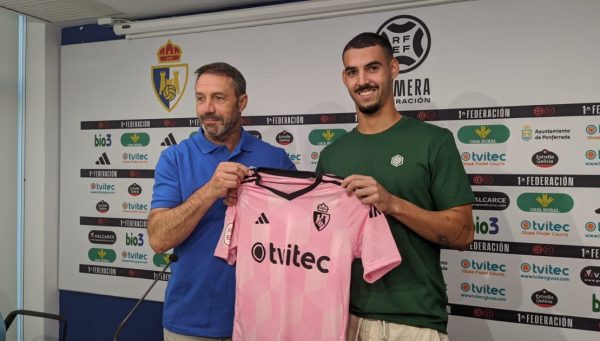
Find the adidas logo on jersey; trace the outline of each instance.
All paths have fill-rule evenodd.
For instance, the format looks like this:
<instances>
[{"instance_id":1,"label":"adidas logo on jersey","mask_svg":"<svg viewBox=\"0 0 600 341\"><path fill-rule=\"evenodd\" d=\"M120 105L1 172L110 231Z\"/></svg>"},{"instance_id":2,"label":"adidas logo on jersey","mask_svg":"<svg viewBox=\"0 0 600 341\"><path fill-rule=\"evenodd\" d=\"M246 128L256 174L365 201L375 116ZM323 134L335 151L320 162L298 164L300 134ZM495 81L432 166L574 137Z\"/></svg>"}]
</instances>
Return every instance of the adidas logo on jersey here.
<instances>
[{"instance_id":1,"label":"adidas logo on jersey","mask_svg":"<svg viewBox=\"0 0 600 341\"><path fill-rule=\"evenodd\" d=\"M263 211L255 222L255 224L269 224L270 222L267 218L264 212Z\"/></svg>"},{"instance_id":2,"label":"adidas logo on jersey","mask_svg":"<svg viewBox=\"0 0 600 341\"><path fill-rule=\"evenodd\" d=\"M177 142L174 137L172 133L169 133L167 137L165 138L163 142L161 142L161 146L168 146L177 145Z\"/></svg>"},{"instance_id":3,"label":"adidas logo on jersey","mask_svg":"<svg viewBox=\"0 0 600 341\"><path fill-rule=\"evenodd\" d=\"M369 218L373 218L379 216L381 214L382 214L375 206L371 206L369 214Z\"/></svg>"},{"instance_id":4,"label":"adidas logo on jersey","mask_svg":"<svg viewBox=\"0 0 600 341\"><path fill-rule=\"evenodd\" d=\"M109 165L111 164L109 159L108 158L107 154L104 151L102 154L95 163L97 165Z\"/></svg>"}]
</instances>

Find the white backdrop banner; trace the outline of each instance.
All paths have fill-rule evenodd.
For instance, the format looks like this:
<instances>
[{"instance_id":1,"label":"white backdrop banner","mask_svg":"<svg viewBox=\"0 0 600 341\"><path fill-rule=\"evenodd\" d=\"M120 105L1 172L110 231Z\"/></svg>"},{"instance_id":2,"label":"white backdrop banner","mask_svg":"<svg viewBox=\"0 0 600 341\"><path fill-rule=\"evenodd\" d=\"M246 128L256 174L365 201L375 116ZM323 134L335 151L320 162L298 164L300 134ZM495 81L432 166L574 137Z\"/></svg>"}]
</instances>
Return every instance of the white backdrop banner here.
<instances>
[{"instance_id":1,"label":"white backdrop banner","mask_svg":"<svg viewBox=\"0 0 600 341\"><path fill-rule=\"evenodd\" d=\"M362 31L380 32L390 38L403 69L393 85L397 109L405 114L452 130L477 199L475 206L476 241L466 251L444 250L442 263L449 297L450 335L453 340L501 340L533 335L551 340L596 340L600 335L600 99L597 34L600 30L600 1L508 1L479 1L275 25L165 37L62 46L61 59L61 172L60 289L136 298L167 262L164 254L154 254L148 244L146 220L150 206L154 168L161 151L198 132L194 103L194 69L209 62L225 61L239 68L248 81L249 106L244 114L244 127L265 141L285 148L299 170L313 170L323 147L352 129L356 121L353 104L341 82L341 50L348 40ZM168 272L149 297L161 301Z\"/></svg>"}]
</instances>

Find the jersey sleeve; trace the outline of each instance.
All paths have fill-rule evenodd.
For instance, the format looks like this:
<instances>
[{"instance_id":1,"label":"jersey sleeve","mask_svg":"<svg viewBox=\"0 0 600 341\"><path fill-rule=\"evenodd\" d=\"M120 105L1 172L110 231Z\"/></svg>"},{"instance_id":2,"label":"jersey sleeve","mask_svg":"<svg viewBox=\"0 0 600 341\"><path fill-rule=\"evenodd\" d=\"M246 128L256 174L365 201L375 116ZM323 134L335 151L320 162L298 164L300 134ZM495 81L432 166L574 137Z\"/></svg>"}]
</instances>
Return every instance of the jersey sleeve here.
<instances>
[{"instance_id":1,"label":"jersey sleeve","mask_svg":"<svg viewBox=\"0 0 600 341\"><path fill-rule=\"evenodd\" d=\"M369 211L362 227L362 236L360 246L360 255L364 269L363 278L369 283L373 283L382 277L388 272L400 264L402 260L389 226L384 214L371 205Z\"/></svg>"},{"instance_id":2,"label":"jersey sleeve","mask_svg":"<svg viewBox=\"0 0 600 341\"><path fill-rule=\"evenodd\" d=\"M229 206L226 211L223 229L222 233L214 253L214 256L224 259L228 264L233 265L235 264L237 257L238 235L238 229L236 227L236 206Z\"/></svg>"}]
</instances>

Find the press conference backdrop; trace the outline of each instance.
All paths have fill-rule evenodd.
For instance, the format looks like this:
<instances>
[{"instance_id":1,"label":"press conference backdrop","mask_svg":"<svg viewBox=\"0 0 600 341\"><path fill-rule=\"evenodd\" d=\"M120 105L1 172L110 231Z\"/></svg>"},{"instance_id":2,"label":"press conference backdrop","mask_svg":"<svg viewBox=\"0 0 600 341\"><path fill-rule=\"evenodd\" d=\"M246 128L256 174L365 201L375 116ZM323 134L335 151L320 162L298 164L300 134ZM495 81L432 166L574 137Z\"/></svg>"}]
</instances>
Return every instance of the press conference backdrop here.
<instances>
[{"instance_id":1,"label":"press conference backdrop","mask_svg":"<svg viewBox=\"0 0 600 341\"><path fill-rule=\"evenodd\" d=\"M321 149L355 126L354 107L341 81L341 52L345 43L358 32L373 31L388 35L403 70L394 83L395 106L406 115L451 129L477 198L474 214L477 241L466 251L443 250L442 263L449 297L450 335L453 340L498 339L532 334L551 340L596 340L600 335L600 129L600 76L598 43L600 3L593 1L480 1L249 28L164 37L62 46L62 72L60 288L79 292L137 298L165 264L165 256L152 253L145 226L152 194L153 170L161 151L181 142L199 130L194 108L194 70L205 63L225 61L241 69L248 82L249 105L244 114L245 129L267 142L284 148L300 170L314 170ZM152 300L162 301L167 274L150 295ZM404 160L401 154L389 161L400 167Z\"/></svg>"}]
</instances>

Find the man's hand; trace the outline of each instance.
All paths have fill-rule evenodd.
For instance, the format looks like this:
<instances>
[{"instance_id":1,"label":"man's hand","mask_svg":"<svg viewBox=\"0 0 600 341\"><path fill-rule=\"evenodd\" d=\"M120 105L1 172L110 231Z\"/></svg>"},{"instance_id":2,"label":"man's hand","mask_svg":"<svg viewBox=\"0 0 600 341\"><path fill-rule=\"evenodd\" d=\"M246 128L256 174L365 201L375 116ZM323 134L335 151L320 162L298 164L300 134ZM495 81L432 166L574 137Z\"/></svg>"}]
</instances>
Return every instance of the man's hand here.
<instances>
[{"instance_id":1,"label":"man's hand","mask_svg":"<svg viewBox=\"0 0 600 341\"><path fill-rule=\"evenodd\" d=\"M235 196L235 190L243 180L244 176L252 174L249 168L241 164L233 162L222 162L217 167L211 179L207 184L211 194L215 199L220 198L226 198L226 204L231 196L229 194L233 193Z\"/></svg>"},{"instance_id":2,"label":"man's hand","mask_svg":"<svg viewBox=\"0 0 600 341\"><path fill-rule=\"evenodd\" d=\"M380 211L386 214L391 214L390 210L393 197L387 190L372 177L368 176L354 174L345 178L342 183L342 187L345 188L348 195L355 194L362 204L372 204Z\"/></svg>"}]
</instances>

